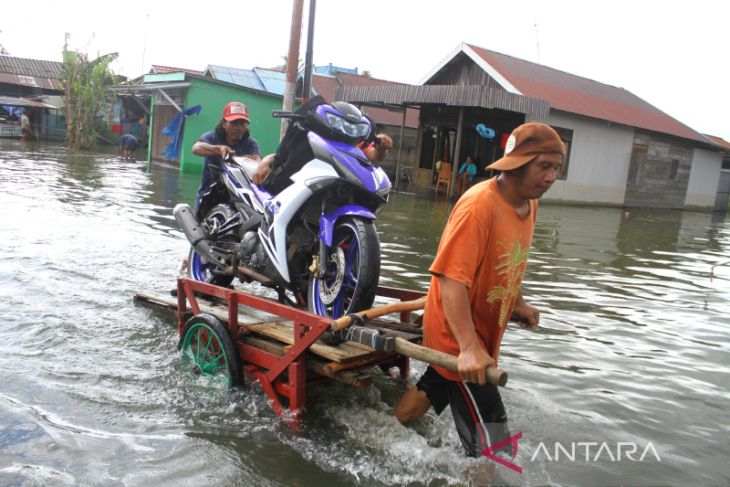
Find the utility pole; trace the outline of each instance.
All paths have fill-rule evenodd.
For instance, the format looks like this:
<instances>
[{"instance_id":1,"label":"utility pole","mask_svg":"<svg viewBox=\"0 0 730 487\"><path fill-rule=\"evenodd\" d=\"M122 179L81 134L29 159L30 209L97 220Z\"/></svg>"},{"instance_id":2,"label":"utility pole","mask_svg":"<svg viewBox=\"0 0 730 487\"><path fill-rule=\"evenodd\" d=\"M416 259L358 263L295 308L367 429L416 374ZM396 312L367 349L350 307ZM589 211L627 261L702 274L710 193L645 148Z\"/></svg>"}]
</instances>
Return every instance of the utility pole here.
<instances>
[{"instance_id":1,"label":"utility pole","mask_svg":"<svg viewBox=\"0 0 730 487\"><path fill-rule=\"evenodd\" d=\"M293 7L291 25L289 49L287 58L286 69L286 80L282 110L288 112L293 111L296 86L296 81L298 66L298 61L302 22L303 6L303 0L293 0ZM283 138L285 132L288 126L289 119L282 119L281 126L280 139Z\"/></svg>"},{"instance_id":2,"label":"utility pole","mask_svg":"<svg viewBox=\"0 0 730 487\"><path fill-rule=\"evenodd\" d=\"M307 47L305 59L305 64L302 95L302 100L305 101L311 97L312 80L313 70L313 44L315 20L316 0L310 0L307 39Z\"/></svg>"}]
</instances>

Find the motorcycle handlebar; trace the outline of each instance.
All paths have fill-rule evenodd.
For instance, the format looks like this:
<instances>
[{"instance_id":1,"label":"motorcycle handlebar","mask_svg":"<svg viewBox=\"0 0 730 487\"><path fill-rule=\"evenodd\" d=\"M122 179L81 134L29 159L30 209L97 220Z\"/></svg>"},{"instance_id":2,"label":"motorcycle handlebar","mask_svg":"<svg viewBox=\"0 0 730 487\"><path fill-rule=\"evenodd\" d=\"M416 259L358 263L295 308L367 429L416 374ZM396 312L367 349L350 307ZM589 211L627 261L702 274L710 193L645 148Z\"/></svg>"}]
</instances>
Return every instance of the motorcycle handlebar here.
<instances>
[{"instance_id":1,"label":"motorcycle handlebar","mask_svg":"<svg viewBox=\"0 0 730 487\"><path fill-rule=\"evenodd\" d=\"M302 115L291 112L282 111L274 110L276 111L272 111L272 117L275 118L286 118L300 120L304 118L304 116Z\"/></svg>"}]
</instances>

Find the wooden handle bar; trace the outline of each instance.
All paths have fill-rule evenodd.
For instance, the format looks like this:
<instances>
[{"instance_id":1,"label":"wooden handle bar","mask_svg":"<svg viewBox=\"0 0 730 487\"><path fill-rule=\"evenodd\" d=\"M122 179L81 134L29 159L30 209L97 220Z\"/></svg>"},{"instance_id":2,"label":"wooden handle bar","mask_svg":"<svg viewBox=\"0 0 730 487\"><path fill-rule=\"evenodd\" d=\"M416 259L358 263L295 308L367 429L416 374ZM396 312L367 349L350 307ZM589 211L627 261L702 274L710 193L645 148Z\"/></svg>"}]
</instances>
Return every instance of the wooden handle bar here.
<instances>
[{"instance_id":1,"label":"wooden handle bar","mask_svg":"<svg viewBox=\"0 0 730 487\"><path fill-rule=\"evenodd\" d=\"M400 337L395 337L395 352L405 356L445 368L453 372L458 372L457 358L452 355L418 345L412 343ZM486 371L487 382L500 386L505 386L508 380L508 373L496 367L488 367Z\"/></svg>"},{"instance_id":2,"label":"wooden handle bar","mask_svg":"<svg viewBox=\"0 0 730 487\"><path fill-rule=\"evenodd\" d=\"M366 320L380 317L391 313L415 311L423 308L425 304L426 296L410 301L402 301L390 303L386 305L354 313ZM342 316L331 323L332 329L336 331L346 328L351 324L352 318L349 316Z\"/></svg>"},{"instance_id":3,"label":"wooden handle bar","mask_svg":"<svg viewBox=\"0 0 730 487\"><path fill-rule=\"evenodd\" d=\"M458 372L457 357L409 342L397 336L395 340L395 352L405 356L445 368L453 372ZM393 313L414 311L424 308L426 297L424 296L416 300L395 302L386 305L355 313L365 319L371 319ZM488 367L486 372L487 381L492 384L503 386L507 383L508 374L504 371L495 367ZM348 316L343 316L332 322L331 326L334 331L345 329L351 324L352 318Z\"/></svg>"}]
</instances>

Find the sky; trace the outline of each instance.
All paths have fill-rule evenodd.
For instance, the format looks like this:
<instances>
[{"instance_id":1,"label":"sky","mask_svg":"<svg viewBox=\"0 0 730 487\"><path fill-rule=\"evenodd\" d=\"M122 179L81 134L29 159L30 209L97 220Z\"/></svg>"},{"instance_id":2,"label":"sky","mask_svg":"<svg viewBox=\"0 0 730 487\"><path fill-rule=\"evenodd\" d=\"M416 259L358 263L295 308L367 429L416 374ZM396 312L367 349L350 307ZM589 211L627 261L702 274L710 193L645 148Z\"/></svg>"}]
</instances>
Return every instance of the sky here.
<instances>
[{"instance_id":1,"label":"sky","mask_svg":"<svg viewBox=\"0 0 730 487\"><path fill-rule=\"evenodd\" d=\"M730 2L696 0L692 2L635 0L614 0L610 2L555 0L551 1L523 0L518 2L483 0L317 0L316 7L313 52L314 65L330 64L369 71L374 78L417 84L462 42L464 42L626 89L699 132L720 136L730 141L730 71L727 23L730 16ZM4 1L0 23L0 43L12 56L60 61L66 31L70 34L69 47L94 56L118 51L120 57L111 67L116 73L133 78L149 71L152 64L203 70L210 64L242 68L281 66L289 46L293 0L217 0L208 4L162 0L129 0L125 2L37 0L31 4ZM309 0L305 0L299 59L305 58Z\"/></svg>"}]
</instances>

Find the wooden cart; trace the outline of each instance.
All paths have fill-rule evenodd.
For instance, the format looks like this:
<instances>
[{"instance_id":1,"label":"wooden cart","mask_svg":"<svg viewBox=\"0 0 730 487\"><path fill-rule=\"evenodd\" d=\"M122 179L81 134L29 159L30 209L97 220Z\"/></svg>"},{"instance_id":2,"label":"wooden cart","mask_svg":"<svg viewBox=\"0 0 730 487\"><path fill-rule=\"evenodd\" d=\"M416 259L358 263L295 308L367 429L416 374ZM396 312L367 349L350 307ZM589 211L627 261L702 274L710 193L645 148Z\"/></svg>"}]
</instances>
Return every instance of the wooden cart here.
<instances>
[{"instance_id":1,"label":"wooden cart","mask_svg":"<svg viewBox=\"0 0 730 487\"><path fill-rule=\"evenodd\" d=\"M240 384L245 377L259 382L277 414L282 415L288 409L287 417L296 424L305 406L307 386L326 380L335 380L356 387L367 387L372 381L367 369L378 366L384 369L398 368L401 378L407 378L409 370L409 356L456 371L456 358L418 345L422 338L421 325L410 322L411 312L399 312L399 321L373 317L395 309L412 309L422 307L424 292L381 286L377 289L377 296L394 300L393 304L360 313L367 318L339 333L347 340L335 346L328 345L320 339L324 333L341 327L342 319L337 322L282 303L241 291L200 282L185 278L178 278L175 296L163 296L146 293L136 293L135 302L151 307L177 313L179 344L185 364L196 374L206 376L234 387ZM506 384L507 374L491 367L487 372L488 380L499 385Z\"/></svg>"}]
</instances>

